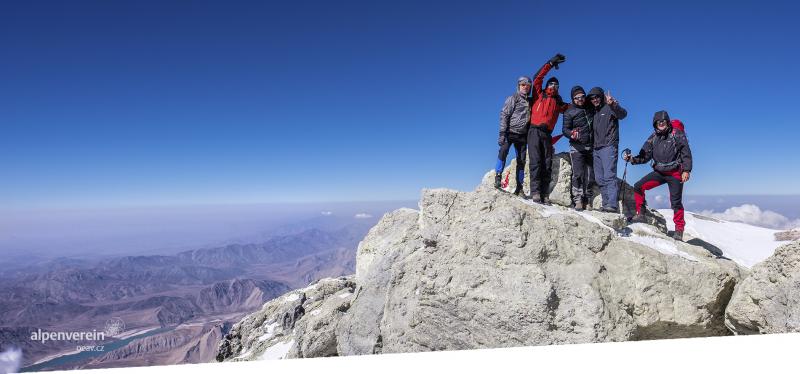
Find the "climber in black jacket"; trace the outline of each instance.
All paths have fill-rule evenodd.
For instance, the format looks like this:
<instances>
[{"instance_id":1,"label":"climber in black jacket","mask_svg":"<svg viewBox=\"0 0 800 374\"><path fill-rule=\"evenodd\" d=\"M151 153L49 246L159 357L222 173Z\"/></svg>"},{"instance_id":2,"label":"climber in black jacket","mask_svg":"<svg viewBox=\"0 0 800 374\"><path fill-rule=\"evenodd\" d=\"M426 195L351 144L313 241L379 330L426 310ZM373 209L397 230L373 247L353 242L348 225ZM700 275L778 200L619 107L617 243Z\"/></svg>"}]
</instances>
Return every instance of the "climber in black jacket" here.
<instances>
[{"instance_id":1,"label":"climber in black jacket","mask_svg":"<svg viewBox=\"0 0 800 374\"><path fill-rule=\"evenodd\" d=\"M683 241L683 233L685 228L684 211L682 200L683 183L689 180L692 167L692 155L685 132L672 126L668 113L664 111L659 111L654 114L653 121L654 133L650 135L637 156L624 155L623 159L634 164L641 164L652 160L653 171L645 176L634 185L636 214L631 221L636 222L645 222L645 218L641 213L641 207L645 200L645 191L665 183L669 186L671 205L674 213L673 218L675 225L674 239Z\"/></svg>"},{"instance_id":2,"label":"climber in black jacket","mask_svg":"<svg viewBox=\"0 0 800 374\"><path fill-rule=\"evenodd\" d=\"M563 114L562 133L570 142L570 157L572 168L571 191L574 204L576 210L590 209L593 195L592 187L595 183L593 167L593 136L592 123L594 112L592 106L586 104L586 94L582 86L574 86L571 91L572 102Z\"/></svg>"}]
</instances>

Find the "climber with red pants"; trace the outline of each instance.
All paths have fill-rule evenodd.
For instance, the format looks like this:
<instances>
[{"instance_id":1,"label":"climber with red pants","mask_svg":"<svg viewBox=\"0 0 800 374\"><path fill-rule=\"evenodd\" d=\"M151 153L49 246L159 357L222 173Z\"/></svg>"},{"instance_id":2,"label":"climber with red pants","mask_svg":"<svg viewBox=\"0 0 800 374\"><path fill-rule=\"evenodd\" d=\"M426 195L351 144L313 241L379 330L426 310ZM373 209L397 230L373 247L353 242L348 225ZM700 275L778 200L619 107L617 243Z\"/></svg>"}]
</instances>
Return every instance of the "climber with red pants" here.
<instances>
[{"instance_id":1,"label":"climber with red pants","mask_svg":"<svg viewBox=\"0 0 800 374\"><path fill-rule=\"evenodd\" d=\"M535 76L533 82L533 100L531 106L530 124L527 135L528 159L530 186L530 199L534 201L549 204L549 188L551 176L551 168L553 151L552 132L560 114L568 108L558 93L559 81L554 77L549 78L545 87L542 86L544 78L553 66L557 69L559 64L565 62L565 56L557 54L541 67Z\"/></svg>"},{"instance_id":2,"label":"climber with red pants","mask_svg":"<svg viewBox=\"0 0 800 374\"><path fill-rule=\"evenodd\" d=\"M671 122L668 113L662 110L655 113L653 119L654 132L644 144L638 155L632 156L628 153L623 155L623 159L634 164L641 164L650 161L654 171L646 175L634 185L636 212L631 222L646 222L645 218L641 211L642 206L645 201L645 191L666 183L669 187L671 206L674 212L673 219L675 225L674 240L683 240L683 233L685 228L684 211L682 200L683 183L689 180L692 167L692 157L689 143L680 121Z\"/></svg>"}]
</instances>

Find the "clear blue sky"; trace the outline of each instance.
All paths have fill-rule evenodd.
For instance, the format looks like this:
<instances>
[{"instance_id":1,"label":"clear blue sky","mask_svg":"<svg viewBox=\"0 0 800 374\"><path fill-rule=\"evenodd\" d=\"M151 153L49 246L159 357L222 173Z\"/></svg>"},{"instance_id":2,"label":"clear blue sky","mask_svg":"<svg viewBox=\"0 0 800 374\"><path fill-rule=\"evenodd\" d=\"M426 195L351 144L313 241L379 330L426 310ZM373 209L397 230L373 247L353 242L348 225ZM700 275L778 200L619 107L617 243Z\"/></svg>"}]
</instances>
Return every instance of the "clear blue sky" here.
<instances>
[{"instance_id":1,"label":"clear blue sky","mask_svg":"<svg viewBox=\"0 0 800 374\"><path fill-rule=\"evenodd\" d=\"M517 75L530 75L556 51L568 57L557 74L564 93L574 84L609 88L630 114L621 124L622 146L637 150L651 130L650 120L654 111L664 109L685 122L695 157L695 171L687 194L790 194L799 192L797 88L799 84L797 6L789 2L711 5L700 2L619 3L603 2L460 2L433 4L423 1L382 2L82 1L5 1L0 4L0 207L90 206L189 203L228 203L415 199L423 187L449 187L470 191L494 164L499 110L505 97L514 91ZM648 172L646 165L628 171L631 181Z\"/></svg>"}]
</instances>

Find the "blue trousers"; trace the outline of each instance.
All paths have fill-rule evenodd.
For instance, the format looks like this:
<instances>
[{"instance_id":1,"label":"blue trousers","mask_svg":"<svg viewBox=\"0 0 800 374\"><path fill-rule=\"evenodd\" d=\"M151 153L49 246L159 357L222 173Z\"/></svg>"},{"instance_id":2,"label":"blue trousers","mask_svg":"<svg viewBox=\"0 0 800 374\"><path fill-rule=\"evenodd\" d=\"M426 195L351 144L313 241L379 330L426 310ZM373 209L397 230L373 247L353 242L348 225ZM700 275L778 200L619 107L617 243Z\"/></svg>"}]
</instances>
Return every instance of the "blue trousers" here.
<instances>
[{"instance_id":1,"label":"blue trousers","mask_svg":"<svg viewBox=\"0 0 800 374\"><path fill-rule=\"evenodd\" d=\"M611 145L600 148L594 150L593 155L595 179L600 188L602 197L602 204L604 207L617 208L618 190L617 170L618 156L618 145Z\"/></svg>"}]
</instances>

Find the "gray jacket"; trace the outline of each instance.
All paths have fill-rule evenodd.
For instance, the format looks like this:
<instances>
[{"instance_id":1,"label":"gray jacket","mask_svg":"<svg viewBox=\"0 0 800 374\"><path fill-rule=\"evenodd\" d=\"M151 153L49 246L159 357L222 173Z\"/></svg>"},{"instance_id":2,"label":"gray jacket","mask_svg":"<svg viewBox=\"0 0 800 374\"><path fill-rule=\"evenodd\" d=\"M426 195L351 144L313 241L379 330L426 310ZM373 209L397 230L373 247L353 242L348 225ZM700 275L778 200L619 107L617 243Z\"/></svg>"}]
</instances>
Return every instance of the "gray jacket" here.
<instances>
[{"instance_id":1,"label":"gray jacket","mask_svg":"<svg viewBox=\"0 0 800 374\"><path fill-rule=\"evenodd\" d=\"M503 108L500 113L500 121L499 136L500 142L507 137L508 133L523 134L527 134L530 121L530 103L528 98L518 93L506 98Z\"/></svg>"}]
</instances>

